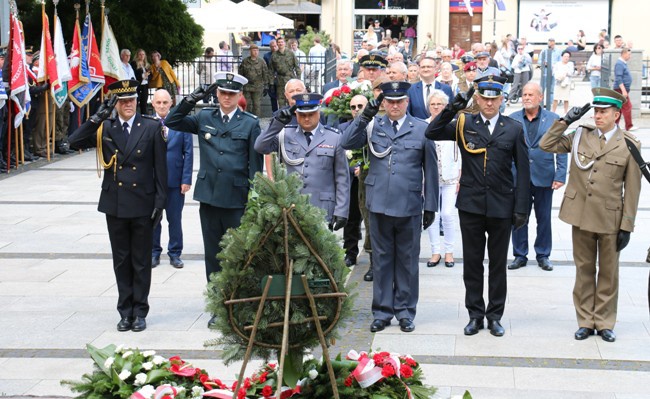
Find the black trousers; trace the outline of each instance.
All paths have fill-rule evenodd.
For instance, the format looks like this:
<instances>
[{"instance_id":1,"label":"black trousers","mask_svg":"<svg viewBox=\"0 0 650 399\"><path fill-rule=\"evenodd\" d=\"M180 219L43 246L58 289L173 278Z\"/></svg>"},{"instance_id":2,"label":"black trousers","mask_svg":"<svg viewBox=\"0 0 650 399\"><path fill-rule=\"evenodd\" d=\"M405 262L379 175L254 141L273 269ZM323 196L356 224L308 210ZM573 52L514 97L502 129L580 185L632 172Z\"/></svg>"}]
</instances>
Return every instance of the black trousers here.
<instances>
[{"instance_id":1,"label":"black trousers","mask_svg":"<svg viewBox=\"0 0 650 399\"><path fill-rule=\"evenodd\" d=\"M200 203L200 209L199 209L204 247L204 252L207 282L210 282L210 274L221 271L220 260L216 257L221 250L220 242L228 228L234 228L239 227L245 208L231 209L215 207L205 203Z\"/></svg>"},{"instance_id":2,"label":"black trousers","mask_svg":"<svg viewBox=\"0 0 650 399\"><path fill-rule=\"evenodd\" d=\"M343 246L345 250L345 256L354 259L356 259L359 253L358 241L362 239L361 228L362 219L358 201L358 189L359 183L357 177L353 175L351 178L349 212L347 225L343 228L343 236L344 242Z\"/></svg>"},{"instance_id":3,"label":"black trousers","mask_svg":"<svg viewBox=\"0 0 650 399\"><path fill-rule=\"evenodd\" d=\"M146 317L149 311L148 297L151 284L151 260L153 223L149 216L134 218L120 218L106 214L107 224L113 258L113 264L118 290L118 300L117 309L122 317Z\"/></svg>"},{"instance_id":4,"label":"black trousers","mask_svg":"<svg viewBox=\"0 0 650 399\"><path fill-rule=\"evenodd\" d=\"M494 218L459 210L460 229L462 234L463 256L463 278L466 290L465 302L470 318L494 320L500 320L504 312L507 290L507 255L512 224L512 219ZM489 262L488 298L489 302L487 308L483 297L484 277L484 268L483 263L486 244L486 237Z\"/></svg>"}]
</instances>

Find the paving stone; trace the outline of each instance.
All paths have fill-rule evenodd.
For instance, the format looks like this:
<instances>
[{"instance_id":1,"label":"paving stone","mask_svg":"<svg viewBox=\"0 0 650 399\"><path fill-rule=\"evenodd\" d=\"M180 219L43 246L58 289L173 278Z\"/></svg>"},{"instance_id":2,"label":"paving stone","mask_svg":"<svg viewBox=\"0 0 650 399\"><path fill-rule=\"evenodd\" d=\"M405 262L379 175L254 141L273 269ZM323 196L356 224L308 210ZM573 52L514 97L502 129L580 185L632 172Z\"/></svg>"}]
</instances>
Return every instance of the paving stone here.
<instances>
[{"instance_id":1,"label":"paving stone","mask_svg":"<svg viewBox=\"0 0 650 399\"><path fill-rule=\"evenodd\" d=\"M515 384L518 390L538 390L587 392L591 394L599 392L626 393L638 394L643 393L647 395L650 373L644 372L608 370L549 369L514 368Z\"/></svg>"},{"instance_id":2,"label":"paving stone","mask_svg":"<svg viewBox=\"0 0 650 399\"><path fill-rule=\"evenodd\" d=\"M513 389L505 389L485 388L481 387L477 388L473 388L469 390L474 399L550 399L617 399L613 393L591 392L572 392L570 386L566 386L566 390L558 391L527 390ZM460 399L465 391L463 387L454 387L451 391L451 398L456 398Z\"/></svg>"},{"instance_id":3,"label":"paving stone","mask_svg":"<svg viewBox=\"0 0 650 399\"><path fill-rule=\"evenodd\" d=\"M434 355L451 356L454 354L455 336L449 335L438 335L432 336L426 332L418 335L418 327L414 332L406 334L401 333L398 326L393 325L382 332L376 334L373 343L373 350L378 350L408 354L413 356L422 355Z\"/></svg>"},{"instance_id":4,"label":"paving stone","mask_svg":"<svg viewBox=\"0 0 650 399\"><path fill-rule=\"evenodd\" d=\"M422 364L421 368L426 379L424 383L435 386L468 387L481 387L513 389L515 387L514 376L512 368L506 367L487 367L428 364L427 364Z\"/></svg>"},{"instance_id":5,"label":"paving stone","mask_svg":"<svg viewBox=\"0 0 650 399\"><path fill-rule=\"evenodd\" d=\"M513 336L506 325L506 335L502 337L494 337L486 330L482 330L476 335L468 337L462 336L457 338L455 356L499 356L514 357L571 358L598 359L602 357L594 340L576 341L571 334L565 338Z\"/></svg>"}]
</instances>

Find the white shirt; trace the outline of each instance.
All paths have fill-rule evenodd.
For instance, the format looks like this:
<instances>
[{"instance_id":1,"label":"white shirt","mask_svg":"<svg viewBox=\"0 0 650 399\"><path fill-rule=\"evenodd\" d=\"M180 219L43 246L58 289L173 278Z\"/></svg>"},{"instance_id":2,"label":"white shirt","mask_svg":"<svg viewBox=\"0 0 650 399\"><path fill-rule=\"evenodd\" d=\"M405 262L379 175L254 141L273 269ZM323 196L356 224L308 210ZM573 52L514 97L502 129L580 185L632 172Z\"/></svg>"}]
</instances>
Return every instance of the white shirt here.
<instances>
[{"instance_id":1,"label":"white shirt","mask_svg":"<svg viewBox=\"0 0 650 399\"><path fill-rule=\"evenodd\" d=\"M403 117L398 120L397 121L397 131L399 131L399 130L405 121L406 117L406 113ZM394 121L389 119L389 120L391 124L391 129Z\"/></svg>"},{"instance_id":2,"label":"white shirt","mask_svg":"<svg viewBox=\"0 0 650 399\"><path fill-rule=\"evenodd\" d=\"M617 129L617 127L618 126L614 125L614 128L609 131L604 133L599 129L597 130L599 135L599 140L600 138L600 136L603 135L605 136L605 141L607 142L612 138L615 133Z\"/></svg>"},{"instance_id":3,"label":"white shirt","mask_svg":"<svg viewBox=\"0 0 650 399\"><path fill-rule=\"evenodd\" d=\"M227 114L229 123L232 120L238 108L236 106L231 112ZM221 113L221 109L220 111L222 120L223 120L224 115L222 111Z\"/></svg>"},{"instance_id":4,"label":"white shirt","mask_svg":"<svg viewBox=\"0 0 650 399\"><path fill-rule=\"evenodd\" d=\"M130 64L128 63L122 63L122 65L126 79L130 79L135 80L135 76L134 71Z\"/></svg>"},{"instance_id":5,"label":"white shirt","mask_svg":"<svg viewBox=\"0 0 650 399\"><path fill-rule=\"evenodd\" d=\"M493 118L489 119L489 122L490 122L488 127L490 134L492 134L494 130L497 123L498 119L500 115L498 112ZM483 114L481 114L481 118L484 124L485 124L486 120L488 120Z\"/></svg>"},{"instance_id":6,"label":"white shirt","mask_svg":"<svg viewBox=\"0 0 650 399\"><path fill-rule=\"evenodd\" d=\"M118 118L120 122L120 126L121 128L124 124L125 121L128 124L128 125L127 129L130 136L130 134L133 124L135 117L135 115L128 120L124 120L120 117L118 115Z\"/></svg>"},{"instance_id":7,"label":"white shirt","mask_svg":"<svg viewBox=\"0 0 650 399\"><path fill-rule=\"evenodd\" d=\"M427 88L428 83L422 81L422 85L424 104L428 105ZM429 96L435 89L435 80L430 83L429 92ZM428 106L427 106L426 107L428 113Z\"/></svg>"},{"instance_id":8,"label":"white shirt","mask_svg":"<svg viewBox=\"0 0 650 399\"><path fill-rule=\"evenodd\" d=\"M311 64L320 64L324 63L324 59L326 52L326 48L319 43L316 43L309 51L309 60Z\"/></svg>"}]
</instances>

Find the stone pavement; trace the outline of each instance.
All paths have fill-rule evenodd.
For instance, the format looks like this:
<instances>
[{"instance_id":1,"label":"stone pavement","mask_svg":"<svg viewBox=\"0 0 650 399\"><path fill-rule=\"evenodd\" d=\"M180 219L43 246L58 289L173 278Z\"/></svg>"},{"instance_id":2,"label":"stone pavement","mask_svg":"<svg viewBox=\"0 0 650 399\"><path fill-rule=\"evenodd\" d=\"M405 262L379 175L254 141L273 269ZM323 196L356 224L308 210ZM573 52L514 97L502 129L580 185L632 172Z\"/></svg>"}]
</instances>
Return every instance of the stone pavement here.
<instances>
[{"instance_id":1,"label":"stone pavement","mask_svg":"<svg viewBox=\"0 0 650 399\"><path fill-rule=\"evenodd\" d=\"M57 158L52 162L39 161L0 179L0 369L0 396L73 396L58 383L62 379L79 379L83 373L91 371L92 363L83 350L87 342L99 347L112 343L156 350L165 356L179 354L223 379L233 378L240 365L223 366L219 360L221 351L204 349L203 342L217 335L206 328L208 316L204 311L204 277L198 203L188 199L184 213L185 269L172 269L164 256L161 265L154 270L147 330L141 333L117 333L116 291L104 216L96 211L101 181L96 178L94 151ZM650 198L642 194L636 228L628 248L621 255L619 307L616 343L606 343L596 336L581 342L573 339L576 323L571 294L574 276L569 227L557 219L561 196L560 192L554 196L554 272L545 272L534 265L509 273L508 301L503 321L507 334L501 338L492 337L486 330L470 338L461 333L467 320L462 279L462 254L459 237L455 251L457 266L450 269L440 266L430 269L424 264L430 255L427 234L422 234L420 297L415 333L401 333L395 324L375 336L369 332L371 285L361 281L369 260L363 254L350 279L357 287L356 317L342 333L343 338L330 350L334 353L372 348L413 354L423 365L427 383L439 387L438 399L459 396L468 388L476 399L495 398L638 399L647 397L650 378L650 324L647 300L648 267L644 261L650 240ZM643 154L650 160L650 119L640 119L638 137L645 142ZM576 104L582 104L588 100L588 89L579 85ZM644 182L643 194L648 192L648 184Z\"/></svg>"}]
</instances>

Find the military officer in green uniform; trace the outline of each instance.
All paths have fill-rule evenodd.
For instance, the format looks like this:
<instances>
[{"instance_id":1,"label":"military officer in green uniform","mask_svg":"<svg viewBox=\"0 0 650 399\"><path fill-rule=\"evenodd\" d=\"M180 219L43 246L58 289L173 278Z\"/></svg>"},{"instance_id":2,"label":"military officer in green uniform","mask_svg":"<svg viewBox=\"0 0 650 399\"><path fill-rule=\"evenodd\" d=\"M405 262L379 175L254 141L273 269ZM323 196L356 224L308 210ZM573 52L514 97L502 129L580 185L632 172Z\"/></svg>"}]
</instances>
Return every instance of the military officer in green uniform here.
<instances>
[{"instance_id":1,"label":"military officer in green uniform","mask_svg":"<svg viewBox=\"0 0 650 399\"><path fill-rule=\"evenodd\" d=\"M278 90L285 87L286 84L289 80L300 77L301 73L300 67L297 58L292 51L286 49L286 44L284 38L278 38L277 41L278 47L278 51L274 52L271 56L269 65L271 74L277 81L277 86ZM283 107L287 105L287 101L285 97L281 96L277 97L279 108Z\"/></svg>"},{"instance_id":2,"label":"military officer in green uniform","mask_svg":"<svg viewBox=\"0 0 650 399\"><path fill-rule=\"evenodd\" d=\"M243 91L249 109L255 116L261 116L261 98L268 93L268 86L272 83L267 65L263 59L259 57L259 47L253 43L249 48L250 52L250 56L244 59L239 67L239 73L248 80L248 84L244 86Z\"/></svg>"},{"instance_id":3,"label":"military officer in green uniform","mask_svg":"<svg viewBox=\"0 0 650 399\"><path fill-rule=\"evenodd\" d=\"M256 139L260 133L259 121L255 115L239 110L237 106L243 86L248 82L246 78L235 73L219 72L216 76L216 82L204 89L199 87L168 114L165 123L169 128L198 135L200 155L200 165L193 198L201 204L199 209L204 246L206 276L209 282L211 274L222 270L217 255L220 251L220 242L227 229L238 227L246 205L251 181L256 173L262 170L262 156L255 151L253 147ZM188 115L194 108L196 104L217 88L218 108L206 107L194 115ZM214 316L207 325L211 327L215 321Z\"/></svg>"}]
</instances>

